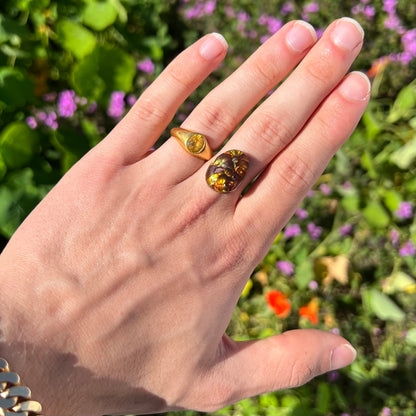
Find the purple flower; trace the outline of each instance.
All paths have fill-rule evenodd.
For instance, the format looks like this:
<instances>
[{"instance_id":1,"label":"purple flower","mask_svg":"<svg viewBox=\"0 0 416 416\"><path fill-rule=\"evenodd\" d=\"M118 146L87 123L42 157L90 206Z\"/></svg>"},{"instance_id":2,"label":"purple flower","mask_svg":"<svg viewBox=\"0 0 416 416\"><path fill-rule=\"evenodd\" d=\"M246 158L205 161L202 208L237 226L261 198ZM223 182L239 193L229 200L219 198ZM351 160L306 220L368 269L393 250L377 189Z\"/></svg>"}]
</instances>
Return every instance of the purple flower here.
<instances>
[{"instance_id":1,"label":"purple flower","mask_svg":"<svg viewBox=\"0 0 416 416\"><path fill-rule=\"evenodd\" d=\"M261 44L265 43L269 38L271 36L267 35L263 35L260 39Z\"/></svg>"},{"instance_id":2,"label":"purple flower","mask_svg":"<svg viewBox=\"0 0 416 416\"><path fill-rule=\"evenodd\" d=\"M308 191L306 196L309 197L313 197L315 195L315 191L314 190L310 190Z\"/></svg>"},{"instance_id":3,"label":"purple flower","mask_svg":"<svg viewBox=\"0 0 416 416\"><path fill-rule=\"evenodd\" d=\"M323 194L326 195L330 195L332 192L332 190L330 186L324 183L320 185L320 189Z\"/></svg>"},{"instance_id":4,"label":"purple flower","mask_svg":"<svg viewBox=\"0 0 416 416\"><path fill-rule=\"evenodd\" d=\"M133 94L129 94L126 98L127 103L128 105L133 106L137 100L137 99Z\"/></svg>"},{"instance_id":5,"label":"purple flower","mask_svg":"<svg viewBox=\"0 0 416 416\"><path fill-rule=\"evenodd\" d=\"M405 32L401 38L402 43L404 48L404 53L408 55L410 59L409 62L412 58L416 57L416 29L412 29Z\"/></svg>"},{"instance_id":6,"label":"purple flower","mask_svg":"<svg viewBox=\"0 0 416 416\"><path fill-rule=\"evenodd\" d=\"M319 3L317 2L313 2L306 4L303 9L304 13L315 13L319 11Z\"/></svg>"},{"instance_id":7,"label":"purple flower","mask_svg":"<svg viewBox=\"0 0 416 416\"><path fill-rule=\"evenodd\" d=\"M336 335L340 335L340 331L339 328L335 327L336 328L331 329L331 333L335 334Z\"/></svg>"},{"instance_id":8,"label":"purple flower","mask_svg":"<svg viewBox=\"0 0 416 416\"><path fill-rule=\"evenodd\" d=\"M137 63L137 69L148 74L153 74L154 70L154 65L150 58L147 58Z\"/></svg>"},{"instance_id":9,"label":"purple flower","mask_svg":"<svg viewBox=\"0 0 416 416\"><path fill-rule=\"evenodd\" d=\"M343 188L346 190L348 190L352 188L352 184L348 181L346 181L345 183L344 181Z\"/></svg>"},{"instance_id":10,"label":"purple flower","mask_svg":"<svg viewBox=\"0 0 416 416\"><path fill-rule=\"evenodd\" d=\"M405 202L405 201L400 203L399 208L393 213L400 219L406 219L411 218L413 214L412 209L412 203L410 202Z\"/></svg>"},{"instance_id":11,"label":"purple flower","mask_svg":"<svg viewBox=\"0 0 416 416\"><path fill-rule=\"evenodd\" d=\"M295 213L298 218L301 219L306 219L308 216L309 215L307 211L301 208L298 208Z\"/></svg>"},{"instance_id":12,"label":"purple flower","mask_svg":"<svg viewBox=\"0 0 416 416\"><path fill-rule=\"evenodd\" d=\"M324 28L317 28L316 31L317 38L320 39L323 34L325 30Z\"/></svg>"},{"instance_id":13,"label":"purple flower","mask_svg":"<svg viewBox=\"0 0 416 416\"><path fill-rule=\"evenodd\" d=\"M282 16L285 16L293 12L294 10L294 5L292 3L286 2L288 3L284 3L282 7L280 12Z\"/></svg>"},{"instance_id":14,"label":"purple flower","mask_svg":"<svg viewBox=\"0 0 416 416\"><path fill-rule=\"evenodd\" d=\"M414 245L411 240L408 240L407 242L403 244L399 250L399 254L401 257L412 256L416 254L416 249Z\"/></svg>"},{"instance_id":15,"label":"purple flower","mask_svg":"<svg viewBox=\"0 0 416 416\"><path fill-rule=\"evenodd\" d=\"M204 5L200 3L197 3L195 6L188 9L185 14L185 19L187 20L191 20L195 18L199 18L203 16L204 12L203 7Z\"/></svg>"},{"instance_id":16,"label":"purple flower","mask_svg":"<svg viewBox=\"0 0 416 416\"><path fill-rule=\"evenodd\" d=\"M397 246L399 241L399 232L397 230L393 229L390 233L390 238L393 246Z\"/></svg>"},{"instance_id":17,"label":"purple flower","mask_svg":"<svg viewBox=\"0 0 416 416\"><path fill-rule=\"evenodd\" d=\"M58 124L56 120L57 120L57 116L55 112L50 112L49 114L48 112L46 119L44 120L44 124L53 130L55 130L58 128Z\"/></svg>"},{"instance_id":18,"label":"purple flower","mask_svg":"<svg viewBox=\"0 0 416 416\"><path fill-rule=\"evenodd\" d=\"M205 15L212 15L215 10L216 6L216 0L210 0L206 2L204 8Z\"/></svg>"},{"instance_id":19,"label":"purple flower","mask_svg":"<svg viewBox=\"0 0 416 416\"><path fill-rule=\"evenodd\" d=\"M52 93L48 93L43 96L44 101L48 102L52 102L56 100L57 94L54 92L50 92Z\"/></svg>"},{"instance_id":20,"label":"purple flower","mask_svg":"<svg viewBox=\"0 0 416 416\"><path fill-rule=\"evenodd\" d=\"M284 237L288 239L295 237L301 234L301 230L299 225L298 224L294 224L292 225L288 225L285 229L284 233Z\"/></svg>"},{"instance_id":21,"label":"purple flower","mask_svg":"<svg viewBox=\"0 0 416 416\"><path fill-rule=\"evenodd\" d=\"M32 116L28 116L25 120L27 125L32 129L35 129L37 127L37 123L36 119Z\"/></svg>"},{"instance_id":22,"label":"purple flower","mask_svg":"<svg viewBox=\"0 0 416 416\"><path fill-rule=\"evenodd\" d=\"M381 414L379 415L384 416L390 416L391 414L391 409L388 407L383 407L381 411Z\"/></svg>"},{"instance_id":23,"label":"purple flower","mask_svg":"<svg viewBox=\"0 0 416 416\"><path fill-rule=\"evenodd\" d=\"M250 20L250 15L244 11L241 11L237 13L237 18L238 22L242 23L249 22Z\"/></svg>"},{"instance_id":24,"label":"purple flower","mask_svg":"<svg viewBox=\"0 0 416 416\"><path fill-rule=\"evenodd\" d=\"M392 30L397 30L400 26L400 21L398 17L396 15L390 14L386 19L384 22L385 29L386 28Z\"/></svg>"},{"instance_id":25,"label":"purple flower","mask_svg":"<svg viewBox=\"0 0 416 416\"><path fill-rule=\"evenodd\" d=\"M365 7L363 11L364 16L369 20L372 20L374 17L376 13L376 10L374 6L369 5Z\"/></svg>"},{"instance_id":26,"label":"purple flower","mask_svg":"<svg viewBox=\"0 0 416 416\"><path fill-rule=\"evenodd\" d=\"M282 274L289 277L290 276L292 276L294 272L294 264L289 261L278 261L276 264L277 267Z\"/></svg>"},{"instance_id":27,"label":"purple flower","mask_svg":"<svg viewBox=\"0 0 416 416\"><path fill-rule=\"evenodd\" d=\"M77 106L75 102L75 92L72 90L64 90L59 94L58 101L58 112L59 116L66 118L72 117L77 108Z\"/></svg>"},{"instance_id":28,"label":"purple flower","mask_svg":"<svg viewBox=\"0 0 416 416\"><path fill-rule=\"evenodd\" d=\"M322 232L322 228L319 226L318 226L311 222L307 225L307 229L312 240L316 240L321 236Z\"/></svg>"},{"instance_id":29,"label":"purple flower","mask_svg":"<svg viewBox=\"0 0 416 416\"><path fill-rule=\"evenodd\" d=\"M346 223L338 229L340 235L345 236L350 235L353 229L353 225L349 223Z\"/></svg>"},{"instance_id":30,"label":"purple flower","mask_svg":"<svg viewBox=\"0 0 416 416\"><path fill-rule=\"evenodd\" d=\"M41 111L36 114L37 121L38 120L42 122L44 122L46 120L47 116L46 112Z\"/></svg>"},{"instance_id":31,"label":"purple flower","mask_svg":"<svg viewBox=\"0 0 416 416\"><path fill-rule=\"evenodd\" d=\"M123 114L125 109L124 96L125 96L124 92L119 91L115 91L111 94L109 106L107 110L107 113L110 117L115 118L119 118Z\"/></svg>"},{"instance_id":32,"label":"purple flower","mask_svg":"<svg viewBox=\"0 0 416 416\"><path fill-rule=\"evenodd\" d=\"M282 21L278 19L271 17L269 17L267 21L268 32L271 34L273 34L277 32L283 25Z\"/></svg>"},{"instance_id":33,"label":"purple flower","mask_svg":"<svg viewBox=\"0 0 416 416\"><path fill-rule=\"evenodd\" d=\"M315 291L317 290L319 286L317 282L314 280L313 280L309 282L308 286L310 290Z\"/></svg>"},{"instance_id":34,"label":"purple flower","mask_svg":"<svg viewBox=\"0 0 416 416\"><path fill-rule=\"evenodd\" d=\"M387 12L388 14L392 14L395 13L396 10L397 0L383 0L383 10Z\"/></svg>"},{"instance_id":35,"label":"purple flower","mask_svg":"<svg viewBox=\"0 0 416 416\"><path fill-rule=\"evenodd\" d=\"M96 102L92 102L89 107L87 111L88 114L91 114L95 112L98 107L98 104Z\"/></svg>"},{"instance_id":36,"label":"purple flower","mask_svg":"<svg viewBox=\"0 0 416 416\"><path fill-rule=\"evenodd\" d=\"M331 371L327 373L327 377L329 382L332 383L336 382L339 378L340 374L338 371Z\"/></svg>"},{"instance_id":37,"label":"purple flower","mask_svg":"<svg viewBox=\"0 0 416 416\"><path fill-rule=\"evenodd\" d=\"M226 17L227 16L232 18L235 17L235 12L233 8L231 6L227 5L225 8Z\"/></svg>"},{"instance_id":38,"label":"purple flower","mask_svg":"<svg viewBox=\"0 0 416 416\"><path fill-rule=\"evenodd\" d=\"M373 327L373 335L377 336L381 335L382 331L379 327L375 327L374 329Z\"/></svg>"},{"instance_id":39,"label":"purple flower","mask_svg":"<svg viewBox=\"0 0 416 416\"><path fill-rule=\"evenodd\" d=\"M267 15L263 14L259 17L258 22L258 24L262 26L267 25L268 19L269 17Z\"/></svg>"}]
</instances>

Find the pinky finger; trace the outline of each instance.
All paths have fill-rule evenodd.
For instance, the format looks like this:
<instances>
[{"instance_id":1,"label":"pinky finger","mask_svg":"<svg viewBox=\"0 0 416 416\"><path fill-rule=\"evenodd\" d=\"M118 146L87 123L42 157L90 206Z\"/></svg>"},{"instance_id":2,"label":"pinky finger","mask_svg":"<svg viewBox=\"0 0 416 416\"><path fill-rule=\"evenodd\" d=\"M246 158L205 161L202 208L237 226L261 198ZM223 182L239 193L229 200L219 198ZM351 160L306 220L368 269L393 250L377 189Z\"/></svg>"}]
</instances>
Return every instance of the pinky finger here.
<instances>
[{"instance_id":1,"label":"pinky finger","mask_svg":"<svg viewBox=\"0 0 416 416\"><path fill-rule=\"evenodd\" d=\"M219 64L226 55L227 43L221 35L216 33L211 33L200 39L177 56L158 77L143 93L129 112L100 145L107 153L115 156L121 164L131 164L142 158L163 132L181 104Z\"/></svg>"}]
</instances>

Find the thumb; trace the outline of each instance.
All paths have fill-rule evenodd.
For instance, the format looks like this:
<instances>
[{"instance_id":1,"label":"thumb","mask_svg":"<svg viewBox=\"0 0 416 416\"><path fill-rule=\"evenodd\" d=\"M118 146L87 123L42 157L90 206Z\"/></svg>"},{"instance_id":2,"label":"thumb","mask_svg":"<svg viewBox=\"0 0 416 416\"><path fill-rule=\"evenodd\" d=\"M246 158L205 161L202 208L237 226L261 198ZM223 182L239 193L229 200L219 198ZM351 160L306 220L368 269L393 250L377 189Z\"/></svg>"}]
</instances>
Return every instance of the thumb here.
<instances>
[{"instance_id":1,"label":"thumb","mask_svg":"<svg viewBox=\"0 0 416 416\"><path fill-rule=\"evenodd\" d=\"M351 364L356 356L356 351L345 339L339 336L319 330L306 329L289 331L266 339L254 341L236 342L228 338L223 338L225 344L223 360L221 365L217 365L212 380L217 384L215 391L221 391L225 396L220 399L224 402L218 404L220 408L244 398L285 388L295 387L303 384L316 376Z\"/></svg>"}]
</instances>

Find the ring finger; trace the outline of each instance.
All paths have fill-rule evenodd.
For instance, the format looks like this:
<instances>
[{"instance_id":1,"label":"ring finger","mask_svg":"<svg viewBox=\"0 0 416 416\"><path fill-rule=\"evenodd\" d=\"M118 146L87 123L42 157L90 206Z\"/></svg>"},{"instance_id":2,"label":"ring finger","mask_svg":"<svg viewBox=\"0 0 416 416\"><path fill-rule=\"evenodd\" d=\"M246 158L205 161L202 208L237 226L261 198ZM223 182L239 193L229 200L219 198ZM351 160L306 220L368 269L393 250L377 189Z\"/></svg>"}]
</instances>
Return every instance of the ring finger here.
<instances>
[{"instance_id":1,"label":"ring finger","mask_svg":"<svg viewBox=\"0 0 416 416\"><path fill-rule=\"evenodd\" d=\"M312 26L302 21L293 21L286 25L255 52L244 64L222 83L208 94L183 123L182 127L192 131L203 133L207 138L210 145L213 149L218 148L252 108L296 66L317 39L316 34ZM159 151L154 153L152 163L164 166L173 158L181 169L177 169L172 179L176 184L193 173L202 165L202 161L186 153L175 140L168 140Z\"/></svg>"}]
</instances>

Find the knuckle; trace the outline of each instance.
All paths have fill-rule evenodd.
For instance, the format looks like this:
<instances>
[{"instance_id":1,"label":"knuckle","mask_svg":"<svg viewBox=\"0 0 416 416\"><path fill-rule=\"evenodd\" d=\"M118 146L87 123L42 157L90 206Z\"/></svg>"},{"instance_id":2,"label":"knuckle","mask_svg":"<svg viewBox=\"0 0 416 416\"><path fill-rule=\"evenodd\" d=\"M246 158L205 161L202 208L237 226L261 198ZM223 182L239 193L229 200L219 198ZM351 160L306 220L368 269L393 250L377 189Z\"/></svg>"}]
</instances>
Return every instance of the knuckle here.
<instances>
[{"instance_id":1,"label":"knuckle","mask_svg":"<svg viewBox=\"0 0 416 416\"><path fill-rule=\"evenodd\" d=\"M135 117L139 121L146 123L158 124L168 119L169 115L166 110L160 99L155 96L150 97L146 95L140 98L137 103L132 109Z\"/></svg>"},{"instance_id":2,"label":"knuckle","mask_svg":"<svg viewBox=\"0 0 416 416\"><path fill-rule=\"evenodd\" d=\"M329 53L322 52L319 57L311 62L305 66L306 73L308 74L308 78L310 78L315 82L319 84L325 84L333 77L334 71L334 58L330 59Z\"/></svg>"},{"instance_id":3,"label":"knuckle","mask_svg":"<svg viewBox=\"0 0 416 416\"><path fill-rule=\"evenodd\" d=\"M248 256L246 256L247 250L247 240L244 233L235 231L224 236L224 244L221 245L220 250L217 256L219 264L219 269L223 272L219 274L230 272L242 267L246 264Z\"/></svg>"},{"instance_id":4,"label":"knuckle","mask_svg":"<svg viewBox=\"0 0 416 416\"><path fill-rule=\"evenodd\" d=\"M237 123L236 117L227 110L227 106L222 105L219 103L214 103L212 104L205 104L202 109L203 116L200 121L202 125L210 131L214 128L216 130L214 131L225 132L227 136L234 128Z\"/></svg>"},{"instance_id":5,"label":"knuckle","mask_svg":"<svg viewBox=\"0 0 416 416\"><path fill-rule=\"evenodd\" d=\"M315 373L313 369L308 365L304 362L300 361L296 361L293 365L290 373L289 380L289 387L297 387L302 385L306 383L314 377Z\"/></svg>"},{"instance_id":6,"label":"knuckle","mask_svg":"<svg viewBox=\"0 0 416 416\"><path fill-rule=\"evenodd\" d=\"M276 60L268 56L268 55L257 58L252 65L253 77L252 79L256 80L260 80L262 84L267 84L274 83L281 78L280 68L276 65L270 63Z\"/></svg>"},{"instance_id":7,"label":"knuckle","mask_svg":"<svg viewBox=\"0 0 416 416\"><path fill-rule=\"evenodd\" d=\"M165 76L166 74L168 81L178 85L174 85L174 87L181 87L181 89L188 89L192 84L193 86L195 76L193 71L184 70L184 67L181 65L173 65L167 68Z\"/></svg>"},{"instance_id":8,"label":"knuckle","mask_svg":"<svg viewBox=\"0 0 416 416\"><path fill-rule=\"evenodd\" d=\"M275 152L278 150L283 149L290 142L292 135L291 130L283 120L286 117L281 117L278 119L274 116L263 112L255 121L252 127L252 132L251 136L261 140L260 141Z\"/></svg>"},{"instance_id":9,"label":"knuckle","mask_svg":"<svg viewBox=\"0 0 416 416\"><path fill-rule=\"evenodd\" d=\"M294 154L290 158L282 157L280 164L282 168L278 170L280 177L283 191L288 194L298 194L307 192L314 181L315 176L309 164L305 162L301 156Z\"/></svg>"}]
</instances>

